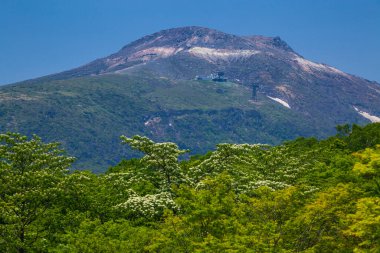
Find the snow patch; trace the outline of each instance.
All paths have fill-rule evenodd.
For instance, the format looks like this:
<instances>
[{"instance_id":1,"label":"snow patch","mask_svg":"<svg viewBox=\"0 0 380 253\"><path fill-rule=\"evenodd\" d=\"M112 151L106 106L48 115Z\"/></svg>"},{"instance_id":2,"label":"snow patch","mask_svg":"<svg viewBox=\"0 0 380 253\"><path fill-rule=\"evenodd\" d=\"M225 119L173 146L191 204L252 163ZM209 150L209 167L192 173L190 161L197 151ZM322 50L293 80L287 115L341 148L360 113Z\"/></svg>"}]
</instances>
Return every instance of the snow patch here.
<instances>
[{"instance_id":1,"label":"snow patch","mask_svg":"<svg viewBox=\"0 0 380 253\"><path fill-rule=\"evenodd\" d=\"M266 97L271 98L269 99L273 100L290 109L291 109L290 105L286 102L283 100L282 99L269 96Z\"/></svg>"},{"instance_id":2,"label":"snow patch","mask_svg":"<svg viewBox=\"0 0 380 253\"><path fill-rule=\"evenodd\" d=\"M347 77L349 77L349 75L335 68L324 64L318 63L313 62L305 59L296 55L295 56L294 58L293 58L302 69L307 72L311 73L314 71L320 71L333 73L343 75Z\"/></svg>"},{"instance_id":3,"label":"snow patch","mask_svg":"<svg viewBox=\"0 0 380 253\"><path fill-rule=\"evenodd\" d=\"M380 122L380 117L375 116L363 111L359 110L357 107L353 106L353 107L360 115L369 120L373 123L378 122Z\"/></svg>"},{"instance_id":4,"label":"snow patch","mask_svg":"<svg viewBox=\"0 0 380 253\"><path fill-rule=\"evenodd\" d=\"M189 48L188 52L193 55L207 60L211 62L215 61L216 60L229 60L233 59L242 58L240 57L246 58L256 54L260 53L260 51L252 50L245 50L223 49L218 49L203 47L194 47L190 49Z\"/></svg>"}]
</instances>

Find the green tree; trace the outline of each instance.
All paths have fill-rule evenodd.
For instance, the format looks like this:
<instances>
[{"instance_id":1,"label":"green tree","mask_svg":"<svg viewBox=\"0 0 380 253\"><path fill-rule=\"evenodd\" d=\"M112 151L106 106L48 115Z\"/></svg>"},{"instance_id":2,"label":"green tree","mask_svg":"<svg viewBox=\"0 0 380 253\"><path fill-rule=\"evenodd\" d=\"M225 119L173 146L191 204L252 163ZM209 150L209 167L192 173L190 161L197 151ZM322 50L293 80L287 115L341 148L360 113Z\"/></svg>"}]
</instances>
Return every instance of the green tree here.
<instances>
[{"instance_id":1,"label":"green tree","mask_svg":"<svg viewBox=\"0 0 380 253\"><path fill-rule=\"evenodd\" d=\"M183 185L176 192L177 197L176 201L179 205L180 215L175 215L168 211L165 221L160 230L153 239L153 244L148 248L151 252L222 252L235 248L234 243L230 236L238 230L237 216L233 214L237 206L236 197L231 184L231 177L223 173L214 179L204 179L195 189L191 187Z\"/></svg>"},{"instance_id":2,"label":"green tree","mask_svg":"<svg viewBox=\"0 0 380 253\"><path fill-rule=\"evenodd\" d=\"M356 242L355 249L358 252L380 252L380 198L376 197L370 197L368 198L363 198L359 199L356 205L356 212L347 216L349 227L343 233L353 239L352 241Z\"/></svg>"},{"instance_id":3,"label":"green tree","mask_svg":"<svg viewBox=\"0 0 380 253\"><path fill-rule=\"evenodd\" d=\"M137 135L130 138L125 137L127 136L121 136L122 143L130 145L134 149L142 152L145 154L141 161L145 165L147 170L153 172L153 176L152 181L155 181L156 185L163 187L170 191L173 184L178 184L184 179L179 166L178 157L183 154L189 151L185 150L180 150L176 144L168 142L160 143L156 143L146 137L142 137ZM164 185L161 183L164 182Z\"/></svg>"},{"instance_id":4,"label":"green tree","mask_svg":"<svg viewBox=\"0 0 380 253\"><path fill-rule=\"evenodd\" d=\"M347 240L343 232L346 227L345 219L347 214L352 213L355 209L355 202L361 191L352 184L339 184L336 186L325 190L316 194L316 199L297 211L299 215L287 223L287 231L285 239L289 248L297 252L309 250L312 252L332 252L343 251L352 248L351 242Z\"/></svg>"},{"instance_id":5,"label":"green tree","mask_svg":"<svg viewBox=\"0 0 380 253\"><path fill-rule=\"evenodd\" d=\"M34 248L43 248L44 243L47 233L42 221L49 208L54 204L55 200L59 194L59 184L64 178L68 171L68 167L72 163L74 159L63 155L63 151L59 149L59 143L51 143L47 144L43 143L39 137L33 136L30 140L25 136L15 133L0 134L0 247L0 251L5 252L25 252Z\"/></svg>"},{"instance_id":6,"label":"green tree","mask_svg":"<svg viewBox=\"0 0 380 253\"><path fill-rule=\"evenodd\" d=\"M373 147L378 144L380 144L380 123L372 123L362 127L354 124L352 127L352 131L350 135L349 135L347 139L348 147L353 151L358 151L367 148Z\"/></svg>"},{"instance_id":7,"label":"green tree","mask_svg":"<svg viewBox=\"0 0 380 253\"><path fill-rule=\"evenodd\" d=\"M360 160L355 163L353 170L354 173L360 176L361 180L361 187L365 189L368 192L370 192L370 195L375 195L380 196L380 145L378 145L374 148L367 148L359 152L352 154Z\"/></svg>"},{"instance_id":8,"label":"green tree","mask_svg":"<svg viewBox=\"0 0 380 253\"><path fill-rule=\"evenodd\" d=\"M52 252L81 253L103 252L104 253L135 252L146 252L145 248L149 243L155 232L154 229L143 226L132 226L129 221L120 219L103 223L96 219L94 220L90 220L84 219L76 231L71 231L64 235L62 235L62 242L51 250Z\"/></svg>"},{"instance_id":9,"label":"green tree","mask_svg":"<svg viewBox=\"0 0 380 253\"><path fill-rule=\"evenodd\" d=\"M337 135L340 137L345 137L349 135L351 131L351 126L348 124L345 124L341 125L337 125L336 127Z\"/></svg>"}]
</instances>

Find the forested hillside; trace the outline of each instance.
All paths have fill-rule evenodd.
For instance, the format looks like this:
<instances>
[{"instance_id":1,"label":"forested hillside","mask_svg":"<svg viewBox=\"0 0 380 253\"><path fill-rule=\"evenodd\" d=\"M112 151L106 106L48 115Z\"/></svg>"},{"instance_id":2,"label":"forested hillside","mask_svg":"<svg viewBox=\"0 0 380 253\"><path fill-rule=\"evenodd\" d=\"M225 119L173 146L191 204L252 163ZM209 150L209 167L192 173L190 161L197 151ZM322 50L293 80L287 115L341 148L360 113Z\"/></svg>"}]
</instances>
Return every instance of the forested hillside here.
<instances>
[{"instance_id":1,"label":"forested hillside","mask_svg":"<svg viewBox=\"0 0 380 253\"><path fill-rule=\"evenodd\" d=\"M74 158L66 156L57 143L44 144L37 135L30 139L17 133L0 134L0 252L335 252L380 252L380 122L363 127L344 125L337 127L337 135L324 140L312 138L300 138L275 146L256 144L219 144L216 150L203 155L187 157L188 150L180 150L175 143L156 143L142 136L121 137L121 144L141 152L142 157L122 161L103 174L95 174L89 171L69 171Z\"/></svg>"}]
</instances>

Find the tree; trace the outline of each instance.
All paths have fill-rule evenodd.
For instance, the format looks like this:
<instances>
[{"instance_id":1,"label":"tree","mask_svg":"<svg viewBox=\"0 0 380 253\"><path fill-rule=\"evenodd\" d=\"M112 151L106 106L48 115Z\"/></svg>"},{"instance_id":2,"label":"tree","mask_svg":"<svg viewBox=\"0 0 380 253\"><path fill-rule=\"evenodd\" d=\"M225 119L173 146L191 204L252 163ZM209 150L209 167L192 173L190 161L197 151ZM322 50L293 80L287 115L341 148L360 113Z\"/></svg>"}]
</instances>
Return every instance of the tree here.
<instances>
[{"instance_id":1,"label":"tree","mask_svg":"<svg viewBox=\"0 0 380 253\"><path fill-rule=\"evenodd\" d=\"M335 127L337 132L337 135L340 137L345 137L349 135L351 131L351 126L348 124L344 124L342 125L338 125Z\"/></svg>"},{"instance_id":2,"label":"tree","mask_svg":"<svg viewBox=\"0 0 380 253\"><path fill-rule=\"evenodd\" d=\"M355 250L358 252L380 252L380 197L370 197L368 198L363 198L359 199L356 205L357 208L356 213L347 215L347 218L349 225L348 229L344 231L344 234L353 238L353 241L356 241Z\"/></svg>"},{"instance_id":3,"label":"tree","mask_svg":"<svg viewBox=\"0 0 380 253\"><path fill-rule=\"evenodd\" d=\"M156 143L146 137L142 137L137 135L131 138L127 138L126 136L121 136L122 142L129 145L134 149L145 153L145 155L142 159L142 163L145 163L147 169L153 171L154 175L158 173L159 180L158 184L160 184L160 181L164 181L165 183L163 187L170 191L173 183L179 184L183 177L181 174L178 159L179 156L189 151L186 150L180 150L175 143L168 142L160 143Z\"/></svg>"},{"instance_id":4,"label":"tree","mask_svg":"<svg viewBox=\"0 0 380 253\"><path fill-rule=\"evenodd\" d=\"M225 252L235 247L230 235L236 233L238 226L235 213L236 195L233 190L231 177L225 173L223 173L214 179L205 178L195 189L191 187L183 185L177 190L177 197L176 201L180 207L178 216L168 211L165 218L165 222L161 224L160 232L153 238L153 242L148 249L153 252Z\"/></svg>"},{"instance_id":5,"label":"tree","mask_svg":"<svg viewBox=\"0 0 380 253\"><path fill-rule=\"evenodd\" d=\"M360 189L356 188L354 184L338 184L338 185L317 193L314 200L298 211L298 216L286 224L287 230L285 241L287 241L287 246L296 252L303 252L309 250L312 252L347 252L352 246L350 242L342 232L346 227L345 219L347 214L352 213L355 208L354 203L358 196L360 196Z\"/></svg>"},{"instance_id":6,"label":"tree","mask_svg":"<svg viewBox=\"0 0 380 253\"><path fill-rule=\"evenodd\" d=\"M63 155L63 151L59 149L59 143L52 143L46 144L42 142L40 138L34 135L30 140L25 136L15 133L0 134L0 232L2 239L0 239L0 251L5 252L24 252L31 250L35 247L41 249L46 233L45 229L41 224L44 215L53 204L59 192L59 184L68 171L67 169L74 159Z\"/></svg>"},{"instance_id":7,"label":"tree","mask_svg":"<svg viewBox=\"0 0 380 253\"><path fill-rule=\"evenodd\" d=\"M371 123L373 124L369 124L364 127L360 127L360 126L354 124L352 127L352 131L350 135L348 136L347 141L349 149L353 151L358 151L367 148L374 147L378 144L380 144L380 123Z\"/></svg>"},{"instance_id":8,"label":"tree","mask_svg":"<svg viewBox=\"0 0 380 253\"><path fill-rule=\"evenodd\" d=\"M371 193L371 195L375 195L380 196L380 145L378 145L374 148L367 148L359 152L352 154L360 160L354 164L353 172L360 176L362 180L361 184L361 188L364 188L366 191Z\"/></svg>"},{"instance_id":9,"label":"tree","mask_svg":"<svg viewBox=\"0 0 380 253\"><path fill-rule=\"evenodd\" d=\"M98 219L92 220L84 219L76 231L71 231L62 236L62 243L56 246L52 251L53 252L81 253L100 252L106 253L127 252L148 252L143 248L148 245L155 231L151 228L143 226L132 226L129 221L121 219L113 221L110 221L103 223Z\"/></svg>"}]
</instances>

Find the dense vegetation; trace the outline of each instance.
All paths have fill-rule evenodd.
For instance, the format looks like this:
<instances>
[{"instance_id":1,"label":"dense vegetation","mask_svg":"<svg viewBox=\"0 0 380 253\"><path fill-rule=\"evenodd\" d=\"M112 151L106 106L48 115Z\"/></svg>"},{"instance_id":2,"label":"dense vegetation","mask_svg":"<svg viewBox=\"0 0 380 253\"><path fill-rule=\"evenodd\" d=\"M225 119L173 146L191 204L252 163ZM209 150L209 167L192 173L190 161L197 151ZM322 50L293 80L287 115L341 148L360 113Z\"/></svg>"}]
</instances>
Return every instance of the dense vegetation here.
<instances>
[{"instance_id":1,"label":"dense vegetation","mask_svg":"<svg viewBox=\"0 0 380 253\"><path fill-rule=\"evenodd\" d=\"M68 171L74 159L66 156L57 143L44 144L36 135L30 139L17 133L0 134L0 252L380 252L380 123L360 127L339 126L337 135L322 141L312 138L300 138L278 146L238 144L219 144L216 151L182 160L177 158L189 151L179 149L175 143L156 143L145 137L120 137L123 143L143 153L143 157L123 161L103 174L98 175L88 171Z\"/></svg>"},{"instance_id":2,"label":"dense vegetation","mask_svg":"<svg viewBox=\"0 0 380 253\"><path fill-rule=\"evenodd\" d=\"M326 137L334 133L334 122L364 123L368 121L351 108L352 112L343 120L335 116L331 124L331 117L321 117L315 112L305 113L295 110L290 110L260 93L257 104L250 101L252 91L245 86L234 83L217 83L208 81L174 80L158 77L150 73L136 75L105 75L75 78L62 80L29 81L14 85L0 87L0 132L17 132L28 136L36 133L48 142L60 141L67 152L77 158L73 166L78 169L90 169L94 172L105 172L106 167L117 164L122 158L131 158L134 154L120 145L119 138L121 134L146 136L156 142L171 141L176 143L182 148L191 149L191 154L205 153L214 148L216 144L221 142L240 143L267 143L273 145L302 136Z\"/></svg>"}]
</instances>

